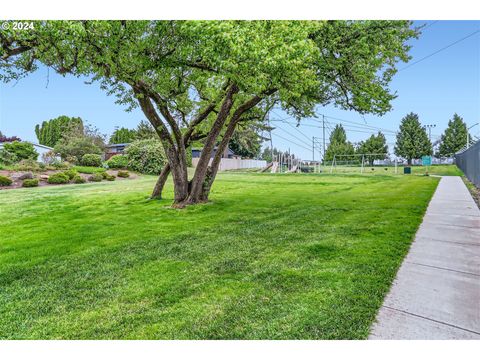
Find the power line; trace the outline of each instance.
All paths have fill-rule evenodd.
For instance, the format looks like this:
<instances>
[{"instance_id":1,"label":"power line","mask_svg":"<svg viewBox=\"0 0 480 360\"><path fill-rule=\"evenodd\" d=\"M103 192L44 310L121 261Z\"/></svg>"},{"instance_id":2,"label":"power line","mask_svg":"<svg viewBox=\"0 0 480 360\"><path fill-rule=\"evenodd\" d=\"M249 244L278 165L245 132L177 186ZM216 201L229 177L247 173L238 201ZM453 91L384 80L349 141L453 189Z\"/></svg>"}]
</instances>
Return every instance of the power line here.
<instances>
[{"instance_id":1,"label":"power line","mask_svg":"<svg viewBox=\"0 0 480 360\"><path fill-rule=\"evenodd\" d=\"M295 126L290 123L286 121L282 120L282 123L284 123L288 125L293 128L308 140L310 140L310 137L309 137L299 130L297 126Z\"/></svg>"},{"instance_id":2,"label":"power line","mask_svg":"<svg viewBox=\"0 0 480 360\"><path fill-rule=\"evenodd\" d=\"M302 145L298 144L294 142L289 139L283 137L277 134L273 133L272 134L291 143L300 147L309 151L311 151L311 148L308 148Z\"/></svg>"},{"instance_id":3,"label":"power line","mask_svg":"<svg viewBox=\"0 0 480 360\"><path fill-rule=\"evenodd\" d=\"M434 21L429 24L425 24L427 25L422 28L420 29L423 31L430 27L438 22L438 20Z\"/></svg>"},{"instance_id":4,"label":"power line","mask_svg":"<svg viewBox=\"0 0 480 360\"><path fill-rule=\"evenodd\" d=\"M276 129L279 129L291 136L293 137L302 143L308 146L310 146L310 144L306 142L304 141L306 140L301 139L298 137L292 134L286 130L280 127L276 127ZM307 140L310 141L310 139Z\"/></svg>"},{"instance_id":5,"label":"power line","mask_svg":"<svg viewBox=\"0 0 480 360\"><path fill-rule=\"evenodd\" d=\"M352 121L326 115L320 114L327 118L338 121L356 125L359 127L361 127L373 129L385 132L396 133L396 131L391 130L367 124L364 124Z\"/></svg>"},{"instance_id":6,"label":"power line","mask_svg":"<svg viewBox=\"0 0 480 360\"><path fill-rule=\"evenodd\" d=\"M397 133L396 131L367 124L359 123L354 121L348 120L343 119L318 113L326 118L338 121L342 123L354 124L350 127L356 127L362 129L373 129L379 131L395 134ZM322 120L314 118L307 118L300 122L300 126L307 126L314 127L313 125L305 124L304 122L305 120L309 120L322 123ZM291 117L281 117L278 113L272 112L278 116L277 121L281 121L287 123L285 120L291 120L295 118ZM327 121L325 121L329 124L333 126L334 125ZM330 131L332 130L330 127Z\"/></svg>"},{"instance_id":7,"label":"power line","mask_svg":"<svg viewBox=\"0 0 480 360\"><path fill-rule=\"evenodd\" d=\"M398 70L398 72L402 71L412 66L437 54L442 51L447 49L473 36L478 33L480 33L480 30L477 30L462 38L428 55L418 60L411 63L403 68Z\"/></svg>"}]
</instances>

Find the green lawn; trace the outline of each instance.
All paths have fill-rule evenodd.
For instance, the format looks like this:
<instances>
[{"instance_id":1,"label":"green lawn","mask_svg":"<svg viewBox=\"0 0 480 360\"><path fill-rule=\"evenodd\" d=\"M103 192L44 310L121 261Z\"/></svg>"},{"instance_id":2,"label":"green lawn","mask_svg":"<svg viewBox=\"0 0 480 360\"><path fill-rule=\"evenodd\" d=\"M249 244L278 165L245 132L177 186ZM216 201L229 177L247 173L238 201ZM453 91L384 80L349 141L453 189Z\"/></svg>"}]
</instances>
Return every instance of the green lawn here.
<instances>
[{"instance_id":1,"label":"green lawn","mask_svg":"<svg viewBox=\"0 0 480 360\"><path fill-rule=\"evenodd\" d=\"M433 165L428 167L428 172L430 175L449 176L462 176L463 172L455 165ZM323 172L336 174L357 173L361 173L361 166L352 166L338 165L332 168L331 165L327 165L323 168ZM395 175L395 166L380 166L376 165L372 167L366 165L363 170L363 174L390 175ZM427 170L426 166L415 165L410 167L413 175L424 175ZM397 175L403 175L404 167L403 165L397 167Z\"/></svg>"},{"instance_id":2,"label":"green lawn","mask_svg":"<svg viewBox=\"0 0 480 360\"><path fill-rule=\"evenodd\" d=\"M173 192L169 186L166 200L152 201L147 199L155 181L155 177L145 177L135 180L0 191L0 339L74 338L103 339L123 338L163 339L362 339L367 337L370 326L421 221L422 216L438 182L438 178L417 176L266 174L220 173L209 203L180 210L169 209Z\"/></svg>"}]
</instances>

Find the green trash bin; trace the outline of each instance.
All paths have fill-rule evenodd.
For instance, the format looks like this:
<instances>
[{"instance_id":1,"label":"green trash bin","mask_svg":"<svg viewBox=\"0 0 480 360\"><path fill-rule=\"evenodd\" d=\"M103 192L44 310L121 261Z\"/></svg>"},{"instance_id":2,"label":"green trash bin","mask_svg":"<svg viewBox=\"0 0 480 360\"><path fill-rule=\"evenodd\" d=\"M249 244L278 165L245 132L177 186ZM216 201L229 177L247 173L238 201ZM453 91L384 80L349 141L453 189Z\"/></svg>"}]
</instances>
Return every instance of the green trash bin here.
<instances>
[{"instance_id":1,"label":"green trash bin","mask_svg":"<svg viewBox=\"0 0 480 360\"><path fill-rule=\"evenodd\" d=\"M404 170L404 174L411 174L411 167L405 167L403 168Z\"/></svg>"}]
</instances>

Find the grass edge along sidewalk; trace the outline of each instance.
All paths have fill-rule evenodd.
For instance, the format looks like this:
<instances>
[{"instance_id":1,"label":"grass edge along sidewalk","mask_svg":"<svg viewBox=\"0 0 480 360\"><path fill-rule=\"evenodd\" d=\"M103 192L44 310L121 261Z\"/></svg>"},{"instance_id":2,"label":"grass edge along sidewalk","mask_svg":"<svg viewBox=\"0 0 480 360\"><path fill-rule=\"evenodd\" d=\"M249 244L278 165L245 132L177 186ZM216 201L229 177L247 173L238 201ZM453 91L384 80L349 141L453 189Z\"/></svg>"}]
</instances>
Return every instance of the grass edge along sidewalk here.
<instances>
[{"instance_id":1,"label":"grass edge along sidewalk","mask_svg":"<svg viewBox=\"0 0 480 360\"><path fill-rule=\"evenodd\" d=\"M395 281L378 315L376 322L372 329L370 339L480 339L480 211L471 197L460 176L442 178L430 203L414 242L398 273Z\"/></svg>"}]
</instances>

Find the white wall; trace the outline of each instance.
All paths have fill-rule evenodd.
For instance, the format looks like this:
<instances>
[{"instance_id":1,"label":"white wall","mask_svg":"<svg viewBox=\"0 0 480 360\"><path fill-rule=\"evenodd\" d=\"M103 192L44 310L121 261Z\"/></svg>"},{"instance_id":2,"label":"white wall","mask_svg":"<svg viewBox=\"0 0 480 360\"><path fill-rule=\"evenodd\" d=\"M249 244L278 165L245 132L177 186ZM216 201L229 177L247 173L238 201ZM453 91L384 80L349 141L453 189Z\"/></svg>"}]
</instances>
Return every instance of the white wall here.
<instances>
[{"instance_id":1,"label":"white wall","mask_svg":"<svg viewBox=\"0 0 480 360\"><path fill-rule=\"evenodd\" d=\"M46 153L52 150L54 150L53 149L42 147L44 146L38 146L37 144L33 144L34 148L37 152L39 154L37 158L38 163L39 162L42 162L42 154ZM0 143L0 149L3 148L3 143Z\"/></svg>"},{"instance_id":2,"label":"white wall","mask_svg":"<svg viewBox=\"0 0 480 360\"><path fill-rule=\"evenodd\" d=\"M47 149L43 147L37 146L34 143L34 147L38 154L39 154L37 160L38 162L42 162L42 156L43 154L48 152L52 150L48 149Z\"/></svg>"},{"instance_id":3,"label":"white wall","mask_svg":"<svg viewBox=\"0 0 480 360\"><path fill-rule=\"evenodd\" d=\"M234 159L222 158L219 167L219 171L228 170L242 169L257 168L264 168L268 163L264 160L258 160L238 159ZM197 167L196 166L200 158L193 158L192 163L193 167ZM209 163L210 165L212 160L211 158Z\"/></svg>"}]
</instances>

